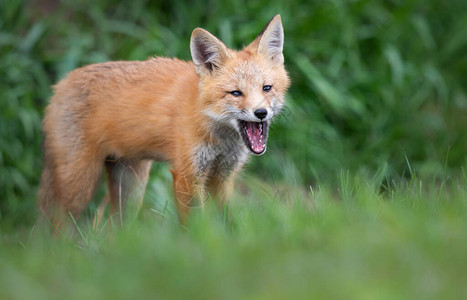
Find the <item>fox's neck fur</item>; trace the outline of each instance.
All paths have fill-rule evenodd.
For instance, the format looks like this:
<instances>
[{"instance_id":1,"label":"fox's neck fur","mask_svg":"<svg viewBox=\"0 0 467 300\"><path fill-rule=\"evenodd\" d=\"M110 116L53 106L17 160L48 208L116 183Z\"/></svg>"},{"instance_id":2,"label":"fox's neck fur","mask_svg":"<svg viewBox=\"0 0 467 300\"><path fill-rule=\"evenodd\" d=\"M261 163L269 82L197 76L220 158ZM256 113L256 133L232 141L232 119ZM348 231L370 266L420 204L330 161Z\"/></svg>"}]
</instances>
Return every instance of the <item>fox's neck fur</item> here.
<instances>
[{"instance_id":1,"label":"fox's neck fur","mask_svg":"<svg viewBox=\"0 0 467 300\"><path fill-rule=\"evenodd\" d=\"M200 175L205 175L209 177L217 176L226 177L233 171L237 170L245 163L248 156L248 151L244 145L238 132L231 127L224 124L220 124L216 127L207 128L210 138L195 148L194 159L195 171Z\"/></svg>"}]
</instances>

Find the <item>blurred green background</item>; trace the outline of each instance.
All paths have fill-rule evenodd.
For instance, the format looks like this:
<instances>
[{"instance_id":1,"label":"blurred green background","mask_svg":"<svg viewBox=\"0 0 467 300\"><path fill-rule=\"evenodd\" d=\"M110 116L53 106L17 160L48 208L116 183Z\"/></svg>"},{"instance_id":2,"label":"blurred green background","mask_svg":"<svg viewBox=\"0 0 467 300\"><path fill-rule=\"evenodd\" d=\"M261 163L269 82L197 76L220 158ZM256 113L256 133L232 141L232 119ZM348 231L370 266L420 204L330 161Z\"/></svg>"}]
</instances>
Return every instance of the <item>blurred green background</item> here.
<instances>
[{"instance_id":1,"label":"blurred green background","mask_svg":"<svg viewBox=\"0 0 467 300\"><path fill-rule=\"evenodd\" d=\"M51 86L71 70L88 64L113 60L143 60L152 56L169 56L189 60L189 38L194 27L203 27L222 39L229 47L238 48L251 42L273 15L281 13L285 32L285 59L292 81L286 110L273 126L266 156L252 158L246 171L271 183L282 183L306 187L318 183L332 186L338 183L343 170L366 176L379 175L383 189L387 182L416 174L421 178L440 179L458 174L466 164L467 136L467 0L349 1L253 0L202 1L198 0L184 1L45 0L37 1L1 0L0 8L0 218L33 223L36 194L41 168L41 119L51 93ZM170 183L156 167L151 180L155 184L162 176L170 188Z\"/></svg>"}]
</instances>

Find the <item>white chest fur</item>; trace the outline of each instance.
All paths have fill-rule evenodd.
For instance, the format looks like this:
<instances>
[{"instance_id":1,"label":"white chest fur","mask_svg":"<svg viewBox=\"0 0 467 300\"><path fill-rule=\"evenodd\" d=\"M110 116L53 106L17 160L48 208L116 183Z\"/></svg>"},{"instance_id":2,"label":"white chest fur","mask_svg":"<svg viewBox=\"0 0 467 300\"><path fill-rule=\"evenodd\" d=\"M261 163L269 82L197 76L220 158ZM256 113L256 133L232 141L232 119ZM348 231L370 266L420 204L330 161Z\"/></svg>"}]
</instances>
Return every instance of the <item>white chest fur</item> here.
<instances>
[{"instance_id":1,"label":"white chest fur","mask_svg":"<svg viewBox=\"0 0 467 300\"><path fill-rule=\"evenodd\" d=\"M208 176L206 177L220 176L226 178L231 172L240 169L246 161L249 153L243 142L239 133L232 128L228 127L218 128L212 135L216 143L205 143L198 146L195 151L194 156L194 165L196 172L199 177Z\"/></svg>"}]
</instances>

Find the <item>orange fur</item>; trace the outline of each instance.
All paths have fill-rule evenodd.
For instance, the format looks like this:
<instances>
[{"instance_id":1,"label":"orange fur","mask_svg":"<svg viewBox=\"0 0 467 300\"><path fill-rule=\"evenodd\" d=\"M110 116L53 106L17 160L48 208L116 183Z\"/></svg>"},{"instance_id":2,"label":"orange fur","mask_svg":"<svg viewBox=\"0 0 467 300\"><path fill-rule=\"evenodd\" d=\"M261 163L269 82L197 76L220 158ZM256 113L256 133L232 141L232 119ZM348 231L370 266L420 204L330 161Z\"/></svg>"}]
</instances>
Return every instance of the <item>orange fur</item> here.
<instances>
[{"instance_id":1,"label":"orange fur","mask_svg":"<svg viewBox=\"0 0 467 300\"><path fill-rule=\"evenodd\" d=\"M108 197L113 213L120 213L130 205L134 205L137 210L143 195L152 161L169 161L172 167L174 192L181 222L185 221L195 196L203 197L208 193L224 201L232 188L233 177L246 161L248 143L243 143L240 132L242 128L236 120L260 122L255 116L255 109L262 107L271 115L264 119L266 130L272 117L280 111L289 82L283 63L281 38L282 28L280 17L276 15L257 39L242 51L231 50L206 31L197 28L193 33L191 47L194 63L165 58L153 58L146 61L114 62L95 64L74 70L54 87L55 92L47 109L43 123L44 139L44 165L39 196L39 208L56 223L62 222L64 215L70 213L76 218L90 201L104 165L108 175ZM236 98L230 92L236 90L242 91L242 96ZM264 85L273 86L270 92L263 92Z\"/></svg>"}]
</instances>

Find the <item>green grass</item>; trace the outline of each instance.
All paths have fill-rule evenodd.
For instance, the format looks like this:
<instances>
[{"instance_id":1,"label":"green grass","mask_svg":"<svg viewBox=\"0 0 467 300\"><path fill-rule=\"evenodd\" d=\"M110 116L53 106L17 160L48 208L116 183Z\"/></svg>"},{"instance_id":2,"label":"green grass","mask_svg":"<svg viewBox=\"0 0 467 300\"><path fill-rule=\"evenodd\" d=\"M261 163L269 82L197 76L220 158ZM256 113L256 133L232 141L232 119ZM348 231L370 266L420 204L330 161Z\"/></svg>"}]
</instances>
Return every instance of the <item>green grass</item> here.
<instances>
[{"instance_id":1,"label":"green grass","mask_svg":"<svg viewBox=\"0 0 467 300\"><path fill-rule=\"evenodd\" d=\"M80 224L80 233L73 236L55 237L40 232L36 229L1 233L0 238L0 299L126 299L130 298L147 299L344 299L461 299L467 297L467 233L467 181L448 181L438 185L414 180L410 183L393 184L383 192L367 181L344 173L341 187L337 189L322 187L307 191L269 186L249 178L240 185L251 185L248 194L238 195L230 208L227 218L207 204L204 210L197 209L187 227L179 226L174 215L170 213L160 214L147 207L139 220L125 225L123 229L114 228L108 223L96 230L87 225L86 218Z\"/></svg>"}]
</instances>

